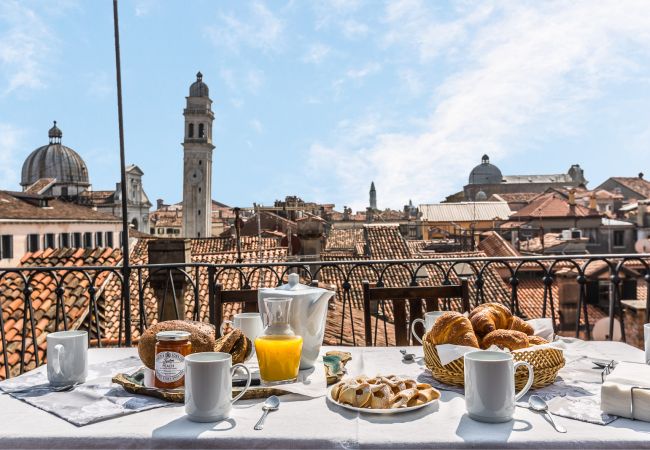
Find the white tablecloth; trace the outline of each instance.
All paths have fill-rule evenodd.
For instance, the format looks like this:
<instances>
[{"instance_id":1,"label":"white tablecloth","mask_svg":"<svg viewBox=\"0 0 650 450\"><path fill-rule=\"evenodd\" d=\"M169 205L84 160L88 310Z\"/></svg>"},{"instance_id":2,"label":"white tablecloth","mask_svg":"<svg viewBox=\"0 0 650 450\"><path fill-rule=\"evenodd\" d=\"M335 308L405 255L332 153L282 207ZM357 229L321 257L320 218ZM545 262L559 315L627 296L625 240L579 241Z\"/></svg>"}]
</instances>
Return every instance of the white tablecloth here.
<instances>
[{"instance_id":1,"label":"white tablecloth","mask_svg":"<svg viewBox=\"0 0 650 450\"><path fill-rule=\"evenodd\" d=\"M0 448L205 448L216 447L239 448L340 448L377 447L436 448L463 447L486 448L492 447L565 448L611 448L650 447L650 423L619 419L606 427L562 418L557 419L570 431L566 434L556 433L542 415L523 408L517 408L514 422L502 424L486 424L475 422L465 414L465 404L462 395L443 391L439 406L394 416L376 416L346 411L327 403L325 398L310 399L296 396L283 396L279 411L270 413L263 431L254 431L253 426L260 416L262 400L241 401L236 404L231 419L215 424L197 424L186 419L182 405L174 405L81 427L77 427L4 394L0 394ZM397 348L344 348L354 354L349 366L351 373L396 373L417 376L423 368L417 363L403 364ZM643 361L643 352L625 344L613 342L579 342L571 345L571 351L601 359L606 358L630 361ZM98 349L90 351L89 359L91 363L118 359L135 354L135 349ZM421 355L421 348L411 348L415 353Z\"/></svg>"}]
</instances>

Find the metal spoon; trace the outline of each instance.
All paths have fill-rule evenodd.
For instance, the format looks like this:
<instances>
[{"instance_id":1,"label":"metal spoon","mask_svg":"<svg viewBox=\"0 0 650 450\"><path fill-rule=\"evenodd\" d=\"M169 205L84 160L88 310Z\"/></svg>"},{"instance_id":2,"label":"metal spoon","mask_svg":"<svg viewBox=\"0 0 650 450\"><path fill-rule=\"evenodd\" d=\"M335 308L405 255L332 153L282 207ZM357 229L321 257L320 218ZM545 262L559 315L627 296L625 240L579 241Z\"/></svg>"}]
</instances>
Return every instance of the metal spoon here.
<instances>
[{"instance_id":1,"label":"metal spoon","mask_svg":"<svg viewBox=\"0 0 650 450\"><path fill-rule=\"evenodd\" d=\"M254 427L255 430L262 430L263 428L264 422L267 416L270 411L274 411L278 409L280 404L280 400L277 396L273 395L273 396L268 397L263 406L263 410L264 412L262 416L259 420Z\"/></svg>"},{"instance_id":2,"label":"metal spoon","mask_svg":"<svg viewBox=\"0 0 650 450\"><path fill-rule=\"evenodd\" d=\"M36 387L34 386L26 388L16 390L4 391L9 394L14 393L21 393L28 392L41 389L47 389L51 392L64 392L71 391L82 383L76 383L70 385L54 386L56 387L46 385L43 387Z\"/></svg>"},{"instance_id":3,"label":"metal spoon","mask_svg":"<svg viewBox=\"0 0 650 450\"><path fill-rule=\"evenodd\" d=\"M401 349L400 352L403 356L403 360L406 361L413 361L415 357L415 354L411 353L406 353L408 352L404 349Z\"/></svg>"},{"instance_id":4,"label":"metal spoon","mask_svg":"<svg viewBox=\"0 0 650 450\"><path fill-rule=\"evenodd\" d=\"M555 423L553 416L548 409L548 405L540 396L536 395L531 395L529 399L529 405L533 410L538 411L545 412L549 418L555 430L561 433L565 433L568 431L563 426Z\"/></svg>"}]
</instances>

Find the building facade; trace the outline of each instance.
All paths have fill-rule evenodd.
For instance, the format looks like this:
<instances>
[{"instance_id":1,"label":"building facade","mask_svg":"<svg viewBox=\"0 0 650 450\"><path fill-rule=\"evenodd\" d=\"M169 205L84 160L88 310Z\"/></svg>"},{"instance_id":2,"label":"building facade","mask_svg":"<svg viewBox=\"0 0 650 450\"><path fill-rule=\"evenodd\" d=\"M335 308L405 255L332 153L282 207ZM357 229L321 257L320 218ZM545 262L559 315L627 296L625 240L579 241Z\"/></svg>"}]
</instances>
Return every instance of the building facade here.
<instances>
[{"instance_id":1,"label":"building facade","mask_svg":"<svg viewBox=\"0 0 650 450\"><path fill-rule=\"evenodd\" d=\"M214 115L211 109L212 102L209 97L209 88L202 80L202 74L198 71L196 81L191 85L189 95L186 99L186 107L183 112L185 120L183 150L184 148L183 187L183 235L188 238L197 238L208 237L212 236L211 217L212 206L211 201L212 155L214 147L212 143L212 126Z\"/></svg>"},{"instance_id":2,"label":"building facade","mask_svg":"<svg viewBox=\"0 0 650 450\"><path fill-rule=\"evenodd\" d=\"M567 173L561 174L537 175L516 175L504 176L498 167L490 163L488 155L483 155L481 163L470 172L468 183L463 189L463 196L466 201L484 201L494 194L519 193L542 193L551 188L573 188L587 184L582 168L577 164L572 165Z\"/></svg>"},{"instance_id":3,"label":"building facade","mask_svg":"<svg viewBox=\"0 0 650 450\"><path fill-rule=\"evenodd\" d=\"M115 217L72 202L67 202L47 196L19 192L0 191L0 266L9 267L17 266L26 253L32 253L41 250L63 248L119 248L121 240L121 220Z\"/></svg>"}]
</instances>

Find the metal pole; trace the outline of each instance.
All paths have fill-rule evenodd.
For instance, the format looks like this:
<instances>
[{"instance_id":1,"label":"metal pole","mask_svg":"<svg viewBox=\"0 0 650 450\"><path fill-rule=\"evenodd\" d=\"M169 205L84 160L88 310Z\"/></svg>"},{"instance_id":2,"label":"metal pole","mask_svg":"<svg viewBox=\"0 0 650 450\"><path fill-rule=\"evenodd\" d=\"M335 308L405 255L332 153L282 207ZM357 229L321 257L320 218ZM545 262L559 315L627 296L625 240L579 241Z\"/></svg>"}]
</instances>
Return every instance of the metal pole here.
<instances>
[{"instance_id":1,"label":"metal pole","mask_svg":"<svg viewBox=\"0 0 650 450\"><path fill-rule=\"evenodd\" d=\"M127 194L125 164L124 134L123 123L122 93L119 36L118 13L118 5L117 0L113 0L114 36L116 67L117 101L118 105L118 121L120 153L121 189L122 225L122 251L123 255L122 262L123 288L124 314L125 336L125 342L127 346L132 346L131 330L130 289L129 238L129 227L127 213Z\"/></svg>"}]
</instances>

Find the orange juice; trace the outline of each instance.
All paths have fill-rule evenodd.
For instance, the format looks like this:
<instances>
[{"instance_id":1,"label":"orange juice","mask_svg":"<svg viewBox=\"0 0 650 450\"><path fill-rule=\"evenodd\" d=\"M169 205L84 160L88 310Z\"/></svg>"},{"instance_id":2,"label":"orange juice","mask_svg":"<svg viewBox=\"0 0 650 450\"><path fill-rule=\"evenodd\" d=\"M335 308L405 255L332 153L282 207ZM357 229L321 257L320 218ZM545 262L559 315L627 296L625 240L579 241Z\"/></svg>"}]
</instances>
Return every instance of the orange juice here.
<instances>
[{"instance_id":1,"label":"orange juice","mask_svg":"<svg viewBox=\"0 0 650 450\"><path fill-rule=\"evenodd\" d=\"M255 346L261 377L264 382L269 382L292 381L296 379L298 374L303 340L301 336L287 335L270 335L257 337L255 341Z\"/></svg>"}]
</instances>

